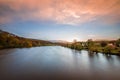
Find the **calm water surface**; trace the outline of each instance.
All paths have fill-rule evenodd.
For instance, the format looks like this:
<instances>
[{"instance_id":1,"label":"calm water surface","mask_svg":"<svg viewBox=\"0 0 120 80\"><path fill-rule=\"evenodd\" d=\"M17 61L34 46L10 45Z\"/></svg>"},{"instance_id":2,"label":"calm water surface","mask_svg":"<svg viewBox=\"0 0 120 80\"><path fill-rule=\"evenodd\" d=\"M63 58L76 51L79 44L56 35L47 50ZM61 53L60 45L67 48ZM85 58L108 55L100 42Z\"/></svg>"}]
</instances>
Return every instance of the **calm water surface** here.
<instances>
[{"instance_id":1,"label":"calm water surface","mask_svg":"<svg viewBox=\"0 0 120 80\"><path fill-rule=\"evenodd\" d=\"M18 49L10 49L0 50L0 80L120 80L120 58L119 56L111 55L105 55L100 53L96 54L91 54L84 50L80 51L73 50L59 46L47 46L43 47L28 48Z\"/></svg>"}]
</instances>

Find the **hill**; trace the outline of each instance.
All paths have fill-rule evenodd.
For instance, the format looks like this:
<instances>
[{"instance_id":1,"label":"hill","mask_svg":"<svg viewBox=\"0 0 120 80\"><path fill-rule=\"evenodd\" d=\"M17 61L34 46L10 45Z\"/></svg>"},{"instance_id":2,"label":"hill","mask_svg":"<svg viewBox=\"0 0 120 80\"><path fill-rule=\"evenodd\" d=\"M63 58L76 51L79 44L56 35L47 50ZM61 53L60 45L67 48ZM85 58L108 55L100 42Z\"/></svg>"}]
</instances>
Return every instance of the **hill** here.
<instances>
[{"instance_id":1,"label":"hill","mask_svg":"<svg viewBox=\"0 0 120 80\"><path fill-rule=\"evenodd\" d=\"M32 46L36 47L34 46L40 46L53 45L53 43L48 41L34 39L24 38L25 37L20 37L14 34L9 33L5 31L0 30L0 49L7 48L17 48L30 47L34 47Z\"/></svg>"}]
</instances>

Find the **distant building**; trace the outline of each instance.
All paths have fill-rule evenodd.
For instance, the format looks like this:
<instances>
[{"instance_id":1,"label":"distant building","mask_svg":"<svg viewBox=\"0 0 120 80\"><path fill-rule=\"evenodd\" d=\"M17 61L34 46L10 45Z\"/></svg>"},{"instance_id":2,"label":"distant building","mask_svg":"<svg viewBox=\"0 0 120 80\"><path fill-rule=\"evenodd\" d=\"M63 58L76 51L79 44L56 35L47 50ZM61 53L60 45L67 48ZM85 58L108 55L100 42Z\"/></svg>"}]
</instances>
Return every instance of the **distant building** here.
<instances>
[{"instance_id":1,"label":"distant building","mask_svg":"<svg viewBox=\"0 0 120 80\"><path fill-rule=\"evenodd\" d=\"M109 46L113 48L117 47L112 43L108 43L107 46Z\"/></svg>"}]
</instances>

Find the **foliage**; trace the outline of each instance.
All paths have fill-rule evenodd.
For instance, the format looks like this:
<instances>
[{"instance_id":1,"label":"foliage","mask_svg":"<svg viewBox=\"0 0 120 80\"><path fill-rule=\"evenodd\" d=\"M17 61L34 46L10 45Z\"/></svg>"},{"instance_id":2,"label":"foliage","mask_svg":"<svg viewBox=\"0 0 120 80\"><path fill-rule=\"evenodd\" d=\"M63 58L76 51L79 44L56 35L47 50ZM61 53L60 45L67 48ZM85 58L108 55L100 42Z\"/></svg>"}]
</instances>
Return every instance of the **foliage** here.
<instances>
[{"instance_id":1,"label":"foliage","mask_svg":"<svg viewBox=\"0 0 120 80\"><path fill-rule=\"evenodd\" d=\"M88 45L88 49L90 49L93 45L94 47L94 43L92 39L88 39L87 43Z\"/></svg>"},{"instance_id":2,"label":"foliage","mask_svg":"<svg viewBox=\"0 0 120 80\"><path fill-rule=\"evenodd\" d=\"M116 42L116 46L119 47L120 47L120 40L119 38Z\"/></svg>"},{"instance_id":3,"label":"foliage","mask_svg":"<svg viewBox=\"0 0 120 80\"><path fill-rule=\"evenodd\" d=\"M50 44L53 45L53 43L46 41L40 40L36 40L30 39L19 37L15 35L2 31L0 34L0 49L5 48L16 48L29 47L37 46L41 46L49 44L50 46Z\"/></svg>"},{"instance_id":4,"label":"foliage","mask_svg":"<svg viewBox=\"0 0 120 80\"><path fill-rule=\"evenodd\" d=\"M86 42L77 42L77 40L73 40L75 41L72 43L57 43L55 44L54 42L54 44L50 42L41 40L30 39L21 37L19 37L15 35L2 31L1 33L0 31L0 49L7 48L18 48L29 47L27 48L31 47L40 46L44 46L59 45L64 46L69 48L78 50L85 49L89 50L91 52L101 52L107 54L115 54L120 55L120 39L117 39L119 40L108 42L110 41L97 41L99 42L94 41L91 39L90 39ZM111 43L112 43L112 45L108 44Z\"/></svg>"},{"instance_id":5,"label":"foliage","mask_svg":"<svg viewBox=\"0 0 120 80\"><path fill-rule=\"evenodd\" d=\"M107 46L107 42L103 41L101 43L101 47L103 47Z\"/></svg>"},{"instance_id":6,"label":"foliage","mask_svg":"<svg viewBox=\"0 0 120 80\"><path fill-rule=\"evenodd\" d=\"M94 52L98 53L99 52L107 54L113 54L120 55L120 39L119 39L115 41L116 40L112 41L94 41L91 39L87 40L89 41L83 42L76 42L67 44L66 46L64 44L63 46L67 47L73 49L79 50L83 49L87 49L89 51L93 53Z\"/></svg>"}]
</instances>

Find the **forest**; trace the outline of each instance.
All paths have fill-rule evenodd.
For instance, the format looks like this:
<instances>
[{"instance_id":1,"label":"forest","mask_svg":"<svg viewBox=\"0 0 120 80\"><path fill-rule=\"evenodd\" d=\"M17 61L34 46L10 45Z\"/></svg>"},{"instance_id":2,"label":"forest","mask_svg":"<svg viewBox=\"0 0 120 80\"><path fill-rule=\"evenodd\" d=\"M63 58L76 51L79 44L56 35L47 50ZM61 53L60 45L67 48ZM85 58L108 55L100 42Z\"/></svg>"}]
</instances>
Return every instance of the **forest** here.
<instances>
[{"instance_id":1,"label":"forest","mask_svg":"<svg viewBox=\"0 0 120 80\"><path fill-rule=\"evenodd\" d=\"M26 46L26 48L38 46L47 46L45 45L49 46L47 45L53 45L53 43L48 41L33 39L25 38L16 36L16 35L10 33L0 30L0 49L9 48L25 48Z\"/></svg>"}]
</instances>

